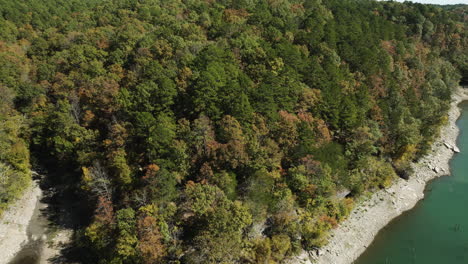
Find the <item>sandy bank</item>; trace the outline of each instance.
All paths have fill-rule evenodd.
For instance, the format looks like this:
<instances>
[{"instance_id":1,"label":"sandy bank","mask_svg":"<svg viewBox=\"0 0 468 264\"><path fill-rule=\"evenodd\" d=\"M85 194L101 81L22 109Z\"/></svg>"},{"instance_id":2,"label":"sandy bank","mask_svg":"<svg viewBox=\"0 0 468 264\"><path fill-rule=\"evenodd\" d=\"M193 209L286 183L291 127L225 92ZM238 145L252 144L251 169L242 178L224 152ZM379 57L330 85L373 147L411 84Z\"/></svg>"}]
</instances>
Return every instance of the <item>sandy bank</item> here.
<instances>
[{"instance_id":1,"label":"sandy bank","mask_svg":"<svg viewBox=\"0 0 468 264\"><path fill-rule=\"evenodd\" d=\"M31 186L27 189L22 197L13 205L9 209L5 211L0 221L0 245L1 251L0 264L7 264L29 239L27 230L30 221L33 215L38 201L42 193L37 183L33 182Z\"/></svg>"},{"instance_id":2,"label":"sandy bank","mask_svg":"<svg viewBox=\"0 0 468 264\"><path fill-rule=\"evenodd\" d=\"M368 200L356 207L351 213L348 219L343 222L335 229L331 231L328 244L320 249L318 257L315 253L309 252L304 252L291 263L342 264L350 264L359 257L372 242L380 229L387 225L390 221L404 212L414 207L418 201L424 197L424 191L426 183L430 180L440 176L449 174L449 161L455 152L446 145L451 147L456 145L456 141L459 131L456 122L460 114L459 103L468 99L468 92L463 89L459 89L453 96L450 110L448 116L448 123L441 130L441 137L433 144L431 152L417 163L413 164L414 173L408 181L399 178L391 187L377 192Z\"/></svg>"}]
</instances>

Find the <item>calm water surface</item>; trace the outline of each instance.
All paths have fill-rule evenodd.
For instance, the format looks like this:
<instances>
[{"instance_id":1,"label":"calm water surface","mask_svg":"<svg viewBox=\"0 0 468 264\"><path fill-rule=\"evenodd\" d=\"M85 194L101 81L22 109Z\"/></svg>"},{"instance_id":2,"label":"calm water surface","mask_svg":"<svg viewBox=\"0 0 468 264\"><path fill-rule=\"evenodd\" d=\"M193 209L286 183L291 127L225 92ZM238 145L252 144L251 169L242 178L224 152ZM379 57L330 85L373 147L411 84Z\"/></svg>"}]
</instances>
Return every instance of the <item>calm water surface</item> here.
<instances>
[{"instance_id":1,"label":"calm water surface","mask_svg":"<svg viewBox=\"0 0 468 264\"><path fill-rule=\"evenodd\" d=\"M462 153L455 155L450 164L452 176L438 178L427 185L425 197L414 209L404 214L393 221L380 232L373 243L354 264L468 264L468 103L461 104L462 114L457 123L461 131L457 141Z\"/></svg>"}]
</instances>

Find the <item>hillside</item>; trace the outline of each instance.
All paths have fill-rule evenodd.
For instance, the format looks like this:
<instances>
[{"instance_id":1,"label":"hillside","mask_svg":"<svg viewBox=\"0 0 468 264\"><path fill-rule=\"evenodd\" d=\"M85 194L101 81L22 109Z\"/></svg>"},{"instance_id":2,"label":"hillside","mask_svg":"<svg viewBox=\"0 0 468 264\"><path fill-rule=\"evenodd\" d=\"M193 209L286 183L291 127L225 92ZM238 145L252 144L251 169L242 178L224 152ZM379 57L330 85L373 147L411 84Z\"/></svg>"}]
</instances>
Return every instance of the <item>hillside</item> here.
<instances>
[{"instance_id":1,"label":"hillside","mask_svg":"<svg viewBox=\"0 0 468 264\"><path fill-rule=\"evenodd\" d=\"M363 0L209 0L203 1L181 0L99 1L27 0L19 2L0 0L0 211L13 202L29 184L31 163L49 172L48 182L71 193L85 207L74 236L74 262L90 263L278 263L304 250L313 250L326 244L327 233L348 215L357 200L392 184L398 177L407 178L411 171L411 164L429 151L447 117L452 93L462 79L468 81L468 34L466 6L443 8L431 5Z\"/></svg>"}]
</instances>

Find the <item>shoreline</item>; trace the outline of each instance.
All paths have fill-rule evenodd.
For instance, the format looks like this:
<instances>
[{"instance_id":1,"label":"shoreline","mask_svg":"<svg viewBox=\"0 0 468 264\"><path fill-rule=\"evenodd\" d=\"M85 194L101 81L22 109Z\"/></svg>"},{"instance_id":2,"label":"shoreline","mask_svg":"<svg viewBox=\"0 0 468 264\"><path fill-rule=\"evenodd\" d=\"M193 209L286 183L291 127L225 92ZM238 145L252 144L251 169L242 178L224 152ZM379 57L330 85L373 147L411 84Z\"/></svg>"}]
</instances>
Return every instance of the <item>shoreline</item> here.
<instances>
[{"instance_id":1,"label":"shoreline","mask_svg":"<svg viewBox=\"0 0 468 264\"><path fill-rule=\"evenodd\" d=\"M355 207L347 219L340 223L338 227L330 231L328 244L319 249L319 254L303 251L301 255L294 258L288 263L319 264L351 264L362 254L373 241L378 232L387 225L390 221L411 209L424 197L424 191L427 183L434 178L450 174L449 162L454 154L453 150L447 146L455 147L459 133L459 129L456 123L461 113L458 105L462 102L468 100L468 89L458 88L453 94L447 122L440 130L440 135L433 144L430 152L418 162L412 164L414 172L408 180L398 178L390 187L378 191L369 198ZM3 252L0 264L8 264L27 242L31 240L31 234L27 231L42 192L37 182L33 181L31 185L24 193L22 197L6 210L0 220L0 246ZM70 234L64 234L59 236L54 247L45 247L45 251L41 258L40 263L46 263L49 258L57 254L62 243L66 243Z\"/></svg>"},{"instance_id":2,"label":"shoreline","mask_svg":"<svg viewBox=\"0 0 468 264\"><path fill-rule=\"evenodd\" d=\"M2 256L0 259L0 264L4 264L9 263L22 248L26 244L28 243L31 238L31 234L29 234L28 229L30 222L33 217L37 204L42 194L42 192L37 182L32 181L31 185L25 191L21 198L19 199L5 211L0 220L0 247L2 250Z\"/></svg>"},{"instance_id":3,"label":"shoreline","mask_svg":"<svg viewBox=\"0 0 468 264\"><path fill-rule=\"evenodd\" d=\"M69 243L72 236L72 230L63 228L56 226L56 229L49 230L49 225L51 224L42 211L49 205L42 202L41 198L45 195L39 185L39 181L32 180L31 185L24 192L23 196L7 209L4 214L0 219L0 247L3 249L1 255L0 264L22 263L26 259L30 261L34 260L34 263L43 264L52 263L52 260L60 255L61 250Z\"/></svg>"},{"instance_id":4,"label":"shoreline","mask_svg":"<svg viewBox=\"0 0 468 264\"><path fill-rule=\"evenodd\" d=\"M468 89L459 88L453 94L447 122L440 130L440 135L433 144L429 153L418 162L412 164L414 172L407 181L400 178L388 188L380 190L372 195L371 197L354 208L347 219L340 223L338 227L330 231L328 244L320 249L318 254L304 251L289 263L316 264L351 264L362 254L373 241L379 231L387 225L390 221L411 209L424 197L424 191L427 183L434 178L450 174L450 168L449 163L455 152L446 146L455 147L459 133L459 129L456 123L461 113L458 105L462 102L468 100Z\"/></svg>"}]
</instances>

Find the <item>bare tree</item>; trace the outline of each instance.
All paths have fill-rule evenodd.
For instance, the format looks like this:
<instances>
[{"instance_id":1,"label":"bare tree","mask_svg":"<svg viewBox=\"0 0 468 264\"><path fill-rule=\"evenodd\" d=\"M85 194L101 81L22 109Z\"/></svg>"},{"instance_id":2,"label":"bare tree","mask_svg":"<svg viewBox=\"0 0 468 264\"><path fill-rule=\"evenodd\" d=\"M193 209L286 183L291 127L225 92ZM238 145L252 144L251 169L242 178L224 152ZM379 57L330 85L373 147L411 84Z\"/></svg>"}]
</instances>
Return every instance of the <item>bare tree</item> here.
<instances>
[{"instance_id":1,"label":"bare tree","mask_svg":"<svg viewBox=\"0 0 468 264\"><path fill-rule=\"evenodd\" d=\"M5 189L5 187L11 174L11 168L6 164L0 162L0 194L4 193Z\"/></svg>"},{"instance_id":2,"label":"bare tree","mask_svg":"<svg viewBox=\"0 0 468 264\"><path fill-rule=\"evenodd\" d=\"M146 189L142 189L144 190L138 191L136 192L133 197L133 200L139 208L140 207L146 205L149 203L149 197L148 193Z\"/></svg>"},{"instance_id":3,"label":"bare tree","mask_svg":"<svg viewBox=\"0 0 468 264\"><path fill-rule=\"evenodd\" d=\"M81 113L81 109L79 99L77 95L75 94L74 94L69 97L69 99L71 107L70 112L73 117L74 118L76 123L79 124L80 120Z\"/></svg>"},{"instance_id":4,"label":"bare tree","mask_svg":"<svg viewBox=\"0 0 468 264\"><path fill-rule=\"evenodd\" d=\"M0 107L0 113L6 113L9 108L13 103L14 95L13 91L7 87L3 85L0 85L0 105L4 106L5 107Z\"/></svg>"},{"instance_id":5,"label":"bare tree","mask_svg":"<svg viewBox=\"0 0 468 264\"><path fill-rule=\"evenodd\" d=\"M100 196L104 197L110 201L112 200L113 186L112 188L111 181L106 170L101 164L99 161L95 161L93 165L90 170L90 175L92 179L90 186L93 193L94 193L98 196Z\"/></svg>"}]
</instances>

